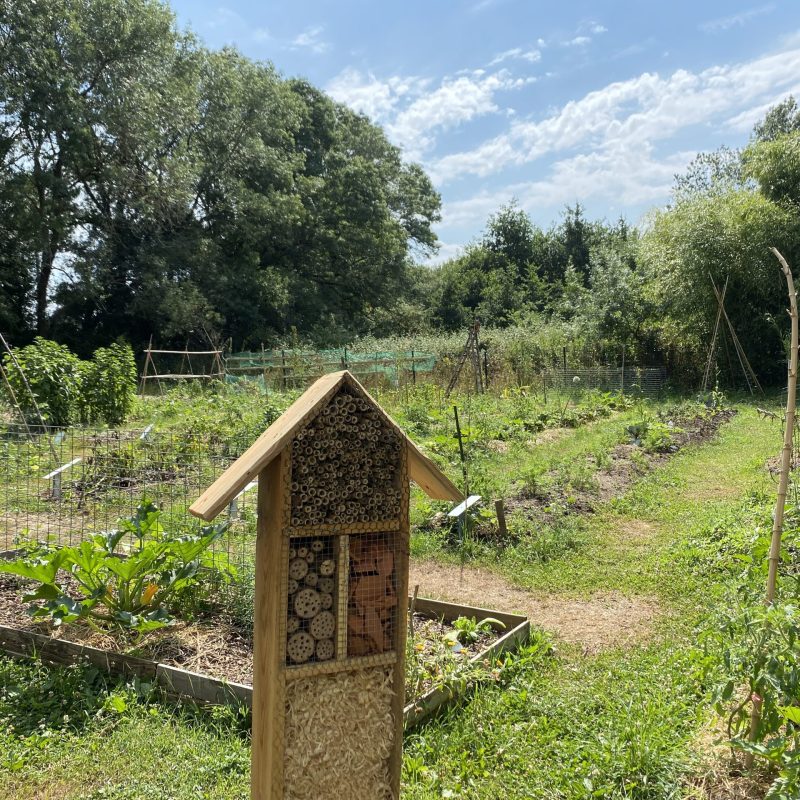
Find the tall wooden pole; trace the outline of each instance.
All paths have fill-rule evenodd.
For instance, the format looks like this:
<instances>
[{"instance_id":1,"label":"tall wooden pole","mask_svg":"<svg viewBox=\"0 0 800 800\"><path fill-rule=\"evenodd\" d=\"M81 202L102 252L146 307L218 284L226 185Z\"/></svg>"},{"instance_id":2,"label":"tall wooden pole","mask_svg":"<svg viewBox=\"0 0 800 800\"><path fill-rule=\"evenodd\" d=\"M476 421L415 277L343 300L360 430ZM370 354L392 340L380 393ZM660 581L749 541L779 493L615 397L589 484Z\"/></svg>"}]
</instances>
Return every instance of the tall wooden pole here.
<instances>
[{"instance_id":1,"label":"tall wooden pole","mask_svg":"<svg viewBox=\"0 0 800 800\"><path fill-rule=\"evenodd\" d=\"M788 380L786 416L779 485L775 511L769 561L769 568L767 590L765 601L768 605L774 601L777 579L785 505L790 471L795 417L798 362L798 312L797 299L791 271L785 259L777 249L771 248L780 263L786 279L790 299L791 339Z\"/></svg>"},{"instance_id":2,"label":"tall wooden pole","mask_svg":"<svg viewBox=\"0 0 800 800\"><path fill-rule=\"evenodd\" d=\"M781 253L775 248L770 249L779 261L787 283L790 306L789 314L791 319L791 340L787 387L787 399L784 436L778 490L773 518L773 527L768 562L769 567L765 601L766 606L774 602L777 584L777 577L780 558L784 512L790 472L795 420L798 361L798 309L796 293L791 270ZM754 696L751 714L749 737L750 741L756 741L761 715L761 700ZM745 757L745 763L748 768L753 764L753 754L747 753Z\"/></svg>"}]
</instances>

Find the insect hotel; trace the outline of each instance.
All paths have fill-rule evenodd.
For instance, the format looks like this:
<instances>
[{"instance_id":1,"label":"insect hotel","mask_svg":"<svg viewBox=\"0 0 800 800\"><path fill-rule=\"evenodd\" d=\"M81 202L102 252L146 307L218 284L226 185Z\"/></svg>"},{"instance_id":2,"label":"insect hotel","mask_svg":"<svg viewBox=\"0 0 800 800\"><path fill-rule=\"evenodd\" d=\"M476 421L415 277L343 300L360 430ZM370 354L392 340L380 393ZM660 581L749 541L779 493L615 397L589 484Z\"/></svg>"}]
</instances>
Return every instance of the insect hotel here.
<instances>
[{"instance_id":1,"label":"insect hotel","mask_svg":"<svg viewBox=\"0 0 800 800\"><path fill-rule=\"evenodd\" d=\"M343 800L397 800L399 793L402 747L409 541L409 480L413 480L433 499L462 500L461 493L409 439L348 371L327 375L314 383L191 507L191 513L209 521L222 511L252 479L258 478L258 530L256 550L255 587L251 797L255 800L339 798Z\"/></svg>"}]
</instances>

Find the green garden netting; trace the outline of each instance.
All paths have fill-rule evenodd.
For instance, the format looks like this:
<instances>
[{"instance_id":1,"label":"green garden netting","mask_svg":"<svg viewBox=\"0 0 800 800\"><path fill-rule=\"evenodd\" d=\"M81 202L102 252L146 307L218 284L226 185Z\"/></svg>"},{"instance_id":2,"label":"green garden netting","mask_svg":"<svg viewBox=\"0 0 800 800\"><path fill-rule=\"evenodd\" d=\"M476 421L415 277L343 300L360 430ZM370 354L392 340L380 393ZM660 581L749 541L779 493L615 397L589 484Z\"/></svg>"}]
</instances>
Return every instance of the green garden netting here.
<instances>
[{"instance_id":1,"label":"green garden netting","mask_svg":"<svg viewBox=\"0 0 800 800\"><path fill-rule=\"evenodd\" d=\"M427 352L408 351L356 352L343 348L314 351L308 350L279 350L247 351L229 354L226 359L226 382L251 381L274 385L278 383L289 386L338 370L347 369L356 376L383 375L396 385L402 376L433 372L437 360L435 355Z\"/></svg>"}]
</instances>

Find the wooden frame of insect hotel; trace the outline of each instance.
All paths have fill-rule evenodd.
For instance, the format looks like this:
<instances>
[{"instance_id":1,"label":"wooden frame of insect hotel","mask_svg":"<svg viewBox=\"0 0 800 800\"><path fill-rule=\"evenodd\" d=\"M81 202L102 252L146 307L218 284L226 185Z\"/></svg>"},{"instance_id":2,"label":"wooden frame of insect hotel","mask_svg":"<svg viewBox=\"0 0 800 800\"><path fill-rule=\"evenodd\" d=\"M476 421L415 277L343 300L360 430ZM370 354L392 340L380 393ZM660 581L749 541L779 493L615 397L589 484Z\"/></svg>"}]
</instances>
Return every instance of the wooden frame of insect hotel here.
<instances>
[{"instance_id":1,"label":"wooden frame of insect hotel","mask_svg":"<svg viewBox=\"0 0 800 800\"><path fill-rule=\"evenodd\" d=\"M409 539L409 480L415 481L432 499L463 500L460 491L410 440L348 371L320 377L192 506L191 513L211 521L252 480L258 476L258 520L255 585L251 798L257 800L340 798L351 800L398 800L402 750Z\"/></svg>"}]
</instances>

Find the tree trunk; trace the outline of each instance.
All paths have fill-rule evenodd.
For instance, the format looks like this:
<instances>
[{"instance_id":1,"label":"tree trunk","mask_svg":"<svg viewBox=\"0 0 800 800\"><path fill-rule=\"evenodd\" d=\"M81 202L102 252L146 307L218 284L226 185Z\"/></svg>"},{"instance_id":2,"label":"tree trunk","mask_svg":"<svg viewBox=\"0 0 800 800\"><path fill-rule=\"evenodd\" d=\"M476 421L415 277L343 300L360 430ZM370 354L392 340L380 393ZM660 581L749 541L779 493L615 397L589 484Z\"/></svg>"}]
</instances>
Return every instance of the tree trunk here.
<instances>
[{"instance_id":1,"label":"tree trunk","mask_svg":"<svg viewBox=\"0 0 800 800\"><path fill-rule=\"evenodd\" d=\"M36 328L37 335L42 336L46 336L48 325L47 313L48 297L48 292L55 254L48 250L40 253L40 268L36 280L35 298Z\"/></svg>"}]
</instances>

